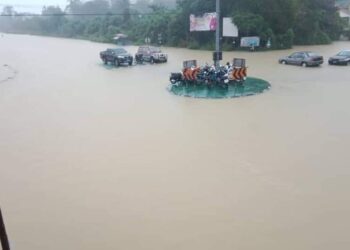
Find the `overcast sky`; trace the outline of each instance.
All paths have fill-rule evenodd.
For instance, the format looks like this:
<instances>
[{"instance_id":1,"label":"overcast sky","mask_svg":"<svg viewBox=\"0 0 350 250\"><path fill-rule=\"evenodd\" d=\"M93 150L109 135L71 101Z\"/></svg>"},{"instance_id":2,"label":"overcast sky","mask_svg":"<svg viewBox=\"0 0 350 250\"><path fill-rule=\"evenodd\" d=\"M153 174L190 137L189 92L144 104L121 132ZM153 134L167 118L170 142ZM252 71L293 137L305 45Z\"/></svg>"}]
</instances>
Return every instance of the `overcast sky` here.
<instances>
[{"instance_id":1,"label":"overcast sky","mask_svg":"<svg viewBox=\"0 0 350 250\"><path fill-rule=\"evenodd\" d=\"M40 13L43 6L53 5L57 6L58 4L63 10L67 3L67 0L0 0L0 13L4 6L9 5L14 6L15 10L19 12L31 12Z\"/></svg>"},{"instance_id":2,"label":"overcast sky","mask_svg":"<svg viewBox=\"0 0 350 250\"><path fill-rule=\"evenodd\" d=\"M52 5L56 6L60 6L63 11L68 2L68 0L0 0L0 14L4 6L9 5L13 6L17 12L26 12L37 13L41 13L42 7ZM129 2L133 3L137 0L132 0ZM84 0L82 1L86 1L88 0Z\"/></svg>"}]
</instances>

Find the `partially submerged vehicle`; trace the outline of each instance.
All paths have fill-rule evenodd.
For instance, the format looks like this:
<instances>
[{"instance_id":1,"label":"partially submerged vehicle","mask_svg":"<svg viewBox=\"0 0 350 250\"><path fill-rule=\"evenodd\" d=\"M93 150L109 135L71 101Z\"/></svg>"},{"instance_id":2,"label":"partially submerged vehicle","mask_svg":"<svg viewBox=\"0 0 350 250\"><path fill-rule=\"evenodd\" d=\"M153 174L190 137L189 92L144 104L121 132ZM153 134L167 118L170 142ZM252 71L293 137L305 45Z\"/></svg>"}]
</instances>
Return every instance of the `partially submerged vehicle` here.
<instances>
[{"instance_id":1,"label":"partially submerged vehicle","mask_svg":"<svg viewBox=\"0 0 350 250\"><path fill-rule=\"evenodd\" d=\"M167 62L168 58L168 54L163 52L162 51L159 47L147 46L140 46L138 49L137 53L135 55L135 59L137 63L139 63L148 62L152 64L154 63Z\"/></svg>"},{"instance_id":2,"label":"partially submerged vehicle","mask_svg":"<svg viewBox=\"0 0 350 250\"><path fill-rule=\"evenodd\" d=\"M344 50L342 51L341 51L337 54L336 55L329 58L328 63L331 65L350 65L350 50Z\"/></svg>"},{"instance_id":3,"label":"partially submerged vehicle","mask_svg":"<svg viewBox=\"0 0 350 250\"><path fill-rule=\"evenodd\" d=\"M303 51L299 52L295 52L288 56L279 59L279 63L282 64L286 64L297 65L305 67L310 66L320 66L324 61L323 56L321 56L313 52L307 51Z\"/></svg>"},{"instance_id":4,"label":"partially submerged vehicle","mask_svg":"<svg viewBox=\"0 0 350 250\"><path fill-rule=\"evenodd\" d=\"M230 85L228 84L242 83L246 80L247 72L247 68L245 65L245 59L237 58L233 60L233 64L227 63L225 66L221 66L217 68L214 66L206 65L202 67L197 67L197 61L195 60L183 61L183 68L182 72L176 73L171 73L170 78L171 84L184 85L202 85L207 86L210 88L216 85L226 88Z\"/></svg>"},{"instance_id":5,"label":"partially submerged vehicle","mask_svg":"<svg viewBox=\"0 0 350 250\"><path fill-rule=\"evenodd\" d=\"M130 67L133 63L133 58L131 54L127 52L124 48L108 48L107 50L100 52L100 57L104 63L104 64L108 64L108 62L112 63L117 67L123 64L126 65L130 65Z\"/></svg>"}]
</instances>

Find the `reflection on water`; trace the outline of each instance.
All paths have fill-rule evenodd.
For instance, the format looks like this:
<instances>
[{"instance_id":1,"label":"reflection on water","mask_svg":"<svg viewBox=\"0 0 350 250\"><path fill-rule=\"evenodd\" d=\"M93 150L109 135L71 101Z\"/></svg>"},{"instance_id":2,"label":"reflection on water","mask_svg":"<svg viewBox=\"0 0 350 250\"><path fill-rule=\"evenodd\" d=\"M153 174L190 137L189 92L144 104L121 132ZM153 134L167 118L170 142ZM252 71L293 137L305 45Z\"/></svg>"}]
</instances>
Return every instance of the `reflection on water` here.
<instances>
[{"instance_id":1,"label":"reflection on water","mask_svg":"<svg viewBox=\"0 0 350 250\"><path fill-rule=\"evenodd\" d=\"M324 65L319 68L305 68L277 64L277 58L292 51L278 51L263 53L230 52L224 54L224 63L235 57L247 59L249 76L262 78L273 84L271 90L261 95L247 98L212 100L181 98L170 94L166 89L169 83L169 73L179 70L183 60L197 59L200 64L211 61L211 52L164 48L169 55L169 63L105 69L97 54L108 45L82 41L28 36L6 35L0 39L0 65L9 64L18 71L17 77L0 85L0 199L13 249L72 249L76 250L115 249L271 249L348 249L350 245L349 189L350 105L350 68ZM326 58L349 46L349 42L338 42L329 46L297 47L292 50L311 50L319 52ZM137 47L126 47L135 54Z\"/></svg>"},{"instance_id":2,"label":"reflection on water","mask_svg":"<svg viewBox=\"0 0 350 250\"><path fill-rule=\"evenodd\" d=\"M212 99L229 98L234 98L259 94L270 88L270 84L264 80L250 77L249 77L243 82L236 82L232 81L228 84L223 84L217 83L212 86L206 85L203 83L198 84L193 82L179 81L175 84L171 84L168 88L170 92L176 95L189 97L200 98Z\"/></svg>"},{"instance_id":3,"label":"reflection on water","mask_svg":"<svg viewBox=\"0 0 350 250\"><path fill-rule=\"evenodd\" d=\"M16 77L17 71L9 65L5 64L1 65L0 66L0 83L3 83Z\"/></svg>"}]
</instances>

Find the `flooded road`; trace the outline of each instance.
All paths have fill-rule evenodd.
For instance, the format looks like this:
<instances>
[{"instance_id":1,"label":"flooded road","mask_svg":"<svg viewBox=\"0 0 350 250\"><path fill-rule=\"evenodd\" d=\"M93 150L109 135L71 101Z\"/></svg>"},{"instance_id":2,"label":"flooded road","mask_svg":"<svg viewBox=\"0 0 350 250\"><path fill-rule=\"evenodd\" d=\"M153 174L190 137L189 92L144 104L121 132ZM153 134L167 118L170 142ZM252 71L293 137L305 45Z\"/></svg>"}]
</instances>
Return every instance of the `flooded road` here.
<instances>
[{"instance_id":1,"label":"flooded road","mask_svg":"<svg viewBox=\"0 0 350 250\"><path fill-rule=\"evenodd\" d=\"M179 70L183 60L196 58L200 64L211 61L211 52L169 48L164 50L169 54L169 62L165 64L115 68L106 68L101 63L98 53L111 45L93 43L85 41L18 35L4 35L0 40L0 66L7 64L17 71L15 78L0 83L0 203L13 249L87 250L104 249L151 250L254 250L267 249L272 250L349 249L350 212L350 129L350 67L323 66L319 68L306 68L278 64L276 59L293 51L306 49L320 52L326 59L343 48L350 49L350 42L338 42L328 46L296 47L292 50L263 53L236 52L224 53L224 62L236 57L247 58L248 75L265 79L271 83L272 88L263 94L245 98L218 100L200 100L171 95L166 89L170 72ZM136 47L126 47L132 53L136 53Z\"/></svg>"}]
</instances>

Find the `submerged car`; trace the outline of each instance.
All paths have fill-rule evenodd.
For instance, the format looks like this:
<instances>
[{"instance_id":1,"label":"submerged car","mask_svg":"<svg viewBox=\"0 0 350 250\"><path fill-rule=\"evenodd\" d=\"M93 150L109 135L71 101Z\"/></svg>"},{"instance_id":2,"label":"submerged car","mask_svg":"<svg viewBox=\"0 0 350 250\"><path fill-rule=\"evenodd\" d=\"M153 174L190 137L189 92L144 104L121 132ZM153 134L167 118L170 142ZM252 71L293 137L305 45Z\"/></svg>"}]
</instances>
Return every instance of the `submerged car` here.
<instances>
[{"instance_id":1,"label":"submerged car","mask_svg":"<svg viewBox=\"0 0 350 250\"><path fill-rule=\"evenodd\" d=\"M286 64L299 65L304 67L309 66L318 66L322 64L323 64L324 61L323 56L321 56L313 52L307 51L303 51L299 52L295 52L290 55L279 59L279 63L284 64Z\"/></svg>"},{"instance_id":2,"label":"submerged car","mask_svg":"<svg viewBox=\"0 0 350 250\"><path fill-rule=\"evenodd\" d=\"M151 64L156 63L163 62L167 62L168 58L168 56L166 53L162 52L160 48L151 46L140 46L135 56L135 58L136 62L140 63L145 62L150 62Z\"/></svg>"},{"instance_id":3,"label":"submerged car","mask_svg":"<svg viewBox=\"0 0 350 250\"><path fill-rule=\"evenodd\" d=\"M110 48L106 50L101 52L100 53L100 57L104 63L105 64L107 64L109 62L113 63L114 65L118 67L119 66L122 64L132 65L133 63L133 58L131 54L127 52L124 48Z\"/></svg>"},{"instance_id":4,"label":"submerged car","mask_svg":"<svg viewBox=\"0 0 350 250\"><path fill-rule=\"evenodd\" d=\"M328 61L329 64L332 65L350 65L350 50L343 50L334 56L330 57Z\"/></svg>"}]
</instances>

